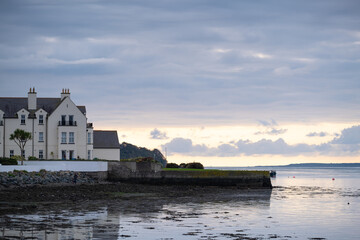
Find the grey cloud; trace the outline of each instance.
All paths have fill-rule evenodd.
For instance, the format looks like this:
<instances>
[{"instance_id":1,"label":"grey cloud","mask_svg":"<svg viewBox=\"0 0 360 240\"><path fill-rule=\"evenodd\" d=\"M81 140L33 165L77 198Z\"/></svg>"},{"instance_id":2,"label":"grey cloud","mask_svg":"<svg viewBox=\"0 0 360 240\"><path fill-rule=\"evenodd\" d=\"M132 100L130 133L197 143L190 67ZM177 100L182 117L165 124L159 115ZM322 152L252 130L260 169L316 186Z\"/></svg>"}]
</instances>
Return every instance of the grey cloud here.
<instances>
[{"instance_id":1,"label":"grey cloud","mask_svg":"<svg viewBox=\"0 0 360 240\"><path fill-rule=\"evenodd\" d=\"M355 145L360 144L360 125L359 125L349 128L345 128L347 129L342 130L341 134L333 140L332 139L331 143L336 144L351 144Z\"/></svg>"},{"instance_id":2,"label":"grey cloud","mask_svg":"<svg viewBox=\"0 0 360 240\"><path fill-rule=\"evenodd\" d=\"M155 128L155 129L150 132L150 135L151 139L168 139L166 132L162 132L159 130Z\"/></svg>"},{"instance_id":3,"label":"grey cloud","mask_svg":"<svg viewBox=\"0 0 360 240\"><path fill-rule=\"evenodd\" d=\"M283 134L288 131L286 130L288 129L280 129L272 128L269 130L263 131L259 131L253 134L258 135L266 134L269 135L278 135Z\"/></svg>"},{"instance_id":4,"label":"grey cloud","mask_svg":"<svg viewBox=\"0 0 360 240\"><path fill-rule=\"evenodd\" d=\"M273 119L269 120L271 121L262 120L258 120L259 124L267 128L266 129L265 131L259 131L253 134L256 135L278 135L283 134L288 131L287 130L287 129L276 128L277 125L278 127L278 123Z\"/></svg>"},{"instance_id":5,"label":"grey cloud","mask_svg":"<svg viewBox=\"0 0 360 240\"><path fill-rule=\"evenodd\" d=\"M324 132L312 132L308 134L305 136L312 137L324 137L330 135L328 133Z\"/></svg>"},{"instance_id":6,"label":"grey cloud","mask_svg":"<svg viewBox=\"0 0 360 240\"><path fill-rule=\"evenodd\" d=\"M335 155L337 156L348 155L352 156L360 154L360 126L355 126L343 130L340 136L327 143L318 145L304 144L289 145L281 138L275 141L266 139L262 139L256 142L252 142L248 140L240 140L236 142L232 142L227 144L222 144L217 147L208 147L205 145L193 144L191 139L177 138L162 146L164 148L166 147L171 154L177 153L196 156L216 156L223 157L227 156L256 155L264 155L268 154L273 155L284 155L289 156L318 154L331 156Z\"/></svg>"},{"instance_id":7,"label":"grey cloud","mask_svg":"<svg viewBox=\"0 0 360 240\"><path fill-rule=\"evenodd\" d=\"M259 123L263 126L267 127L276 126L278 125L276 121L272 119L270 121L262 120L258 120Z\"/></svg>"},{"instance_id":8,"label":"grey cloud","mask_svg":"<svg viewBox=\"0 0 360 240\"><path fill-rule=\"evenodd\" d=\"M232 124L242 121L252 122L256 119L267 119L269 115L280 121L313 120L317 121L358 120L360 114L352 109L360 109L358 98L360 69L358 60L359 48L358 23L360 19L357 1L319 1L294 2L269 0L260 4L255 1L162 1L150 2L145 0L135 1L25 1L2 0L0 4L0 31L7 33L0 35L0 80L2 86L0 96L23 96L24 89L17 87L32 85L49 93L67 86L80 95L79 99L100 113L93 119L98 122L103 115L110 115L98 106L108 105L114 114L111 120L123 125L135 124L147 124L154 126L165 124L179 125L184 123L209 124L217 123ZM259 122L264 125L275 126L271 121Z\"/></svg>"}]
</instances>

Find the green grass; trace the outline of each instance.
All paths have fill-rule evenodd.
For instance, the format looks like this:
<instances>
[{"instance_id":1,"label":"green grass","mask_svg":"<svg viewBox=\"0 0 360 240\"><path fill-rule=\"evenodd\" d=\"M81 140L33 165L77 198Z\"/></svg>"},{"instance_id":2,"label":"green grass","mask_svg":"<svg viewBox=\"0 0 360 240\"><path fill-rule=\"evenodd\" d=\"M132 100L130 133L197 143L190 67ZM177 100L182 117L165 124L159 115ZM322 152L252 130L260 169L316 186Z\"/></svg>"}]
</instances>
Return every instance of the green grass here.
<instances>
[{"instance_id":1,"label":"green grass","mask_svg":"<svg viewBox=\"0 0 360 240\"><path fill-rule=\"evenodd\" d=\"M220 171L222 170L214 169L198 169L182 168L163 168L162 171Z\"/></svg>"},{"instance_id":2,"label":"green grass","mask_svg":"<svg viewBox=\"0 0 360 240\"><path fill-rule=\"evenodd\" d=\"M187 172L194 172L192 175L195 177L225 177L241 175L242 176L261 175L269 177L269 171L259 171L239 170L229 170L209 169L197 169L177 168L163 168L162 171Z\"/></svg>"}]
</instances>

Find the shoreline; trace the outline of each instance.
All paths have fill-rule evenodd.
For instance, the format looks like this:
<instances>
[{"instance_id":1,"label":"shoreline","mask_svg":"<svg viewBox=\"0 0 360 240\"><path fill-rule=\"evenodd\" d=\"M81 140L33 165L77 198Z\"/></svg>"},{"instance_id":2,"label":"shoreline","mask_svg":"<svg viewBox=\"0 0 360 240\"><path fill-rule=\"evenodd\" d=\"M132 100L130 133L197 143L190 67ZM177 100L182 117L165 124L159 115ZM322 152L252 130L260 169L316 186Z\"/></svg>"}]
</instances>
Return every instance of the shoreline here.
<instances>
[{"instance_id":1,"label":"shoreline","mask_svg":"<svg viewBox=\"0 0 360 240\"><path fill-rule=\"evenodd\" d=\"M249 189L239 188L235 186L212 186L190 185L161 185L137 183L100 181L95 183L83 183L79 184L69 183L55 183L44 185L11 186L0 190L0 202L16 201L21 202L27 202L32 201L39 202L65 200L99 200L119 198L128 194L152 194L161 197L177 197L186 195L189 196L208 193L213 194L220 192L245 192L250 190L255 191L269 191L269 189Z\"/></svg>"}]
</instances>

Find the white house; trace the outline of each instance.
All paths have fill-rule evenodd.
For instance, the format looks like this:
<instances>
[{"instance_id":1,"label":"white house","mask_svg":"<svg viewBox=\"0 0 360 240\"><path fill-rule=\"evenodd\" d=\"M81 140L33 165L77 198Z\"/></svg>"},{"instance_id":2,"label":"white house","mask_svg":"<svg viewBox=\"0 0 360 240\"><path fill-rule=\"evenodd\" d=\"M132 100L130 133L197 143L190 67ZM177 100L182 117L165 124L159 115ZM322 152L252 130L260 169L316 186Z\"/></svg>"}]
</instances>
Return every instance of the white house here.
<instances>
[{"instance_id":1,"label":"white house","mask_svg":"<svg viewBox=\"0 0 360 240\"><path fill-rule=\"evenodd\" d=\"M85 106L78 106L70 99L70 91L63 88L60 98L38 98L34 88L29 91L27 98L22 98L0 97L0 157L9 157L22 154L25 157L34 156L40 159L62 159L66 160L79 159L95 159L120 160L120 147L116 131L101 131L102 134L94 135L93 124L87 122L86 111ZM10 140L10 135L17 129L21 129L31 133L32 139L28 141L25 147L25 151L21 154L19 148L14 141ZM99 139L95 139L97 135ZM99 142L99 146L95 145Z\"/></svg>"}]
</instances>

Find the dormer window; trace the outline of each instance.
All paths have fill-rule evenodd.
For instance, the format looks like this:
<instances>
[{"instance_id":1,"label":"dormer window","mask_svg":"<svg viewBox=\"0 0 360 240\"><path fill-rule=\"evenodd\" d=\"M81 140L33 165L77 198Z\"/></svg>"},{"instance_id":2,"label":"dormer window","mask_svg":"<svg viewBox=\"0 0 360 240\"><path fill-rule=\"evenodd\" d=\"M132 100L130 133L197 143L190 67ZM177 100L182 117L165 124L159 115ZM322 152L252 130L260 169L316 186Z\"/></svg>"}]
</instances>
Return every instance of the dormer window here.
<instances>
[{"instance_id":1,"label":"dormer window","mask_svg":"<svg viewBox=\"0 0 360 240\"><path fill-rule=\"evenodd\" d=\"M21 115L21 125L25 125L25 119L26 115Z\"/></svg>"},{"instance_id":2,"label":"dormer window","mask_svg":"<svg viewBox=\"0 0 360 240\"><path fill-rule=\"evenodd\" d=\"M39 115L39 125L43 125L44 123L44 115Z\"/></svg>"}]
</instances>

